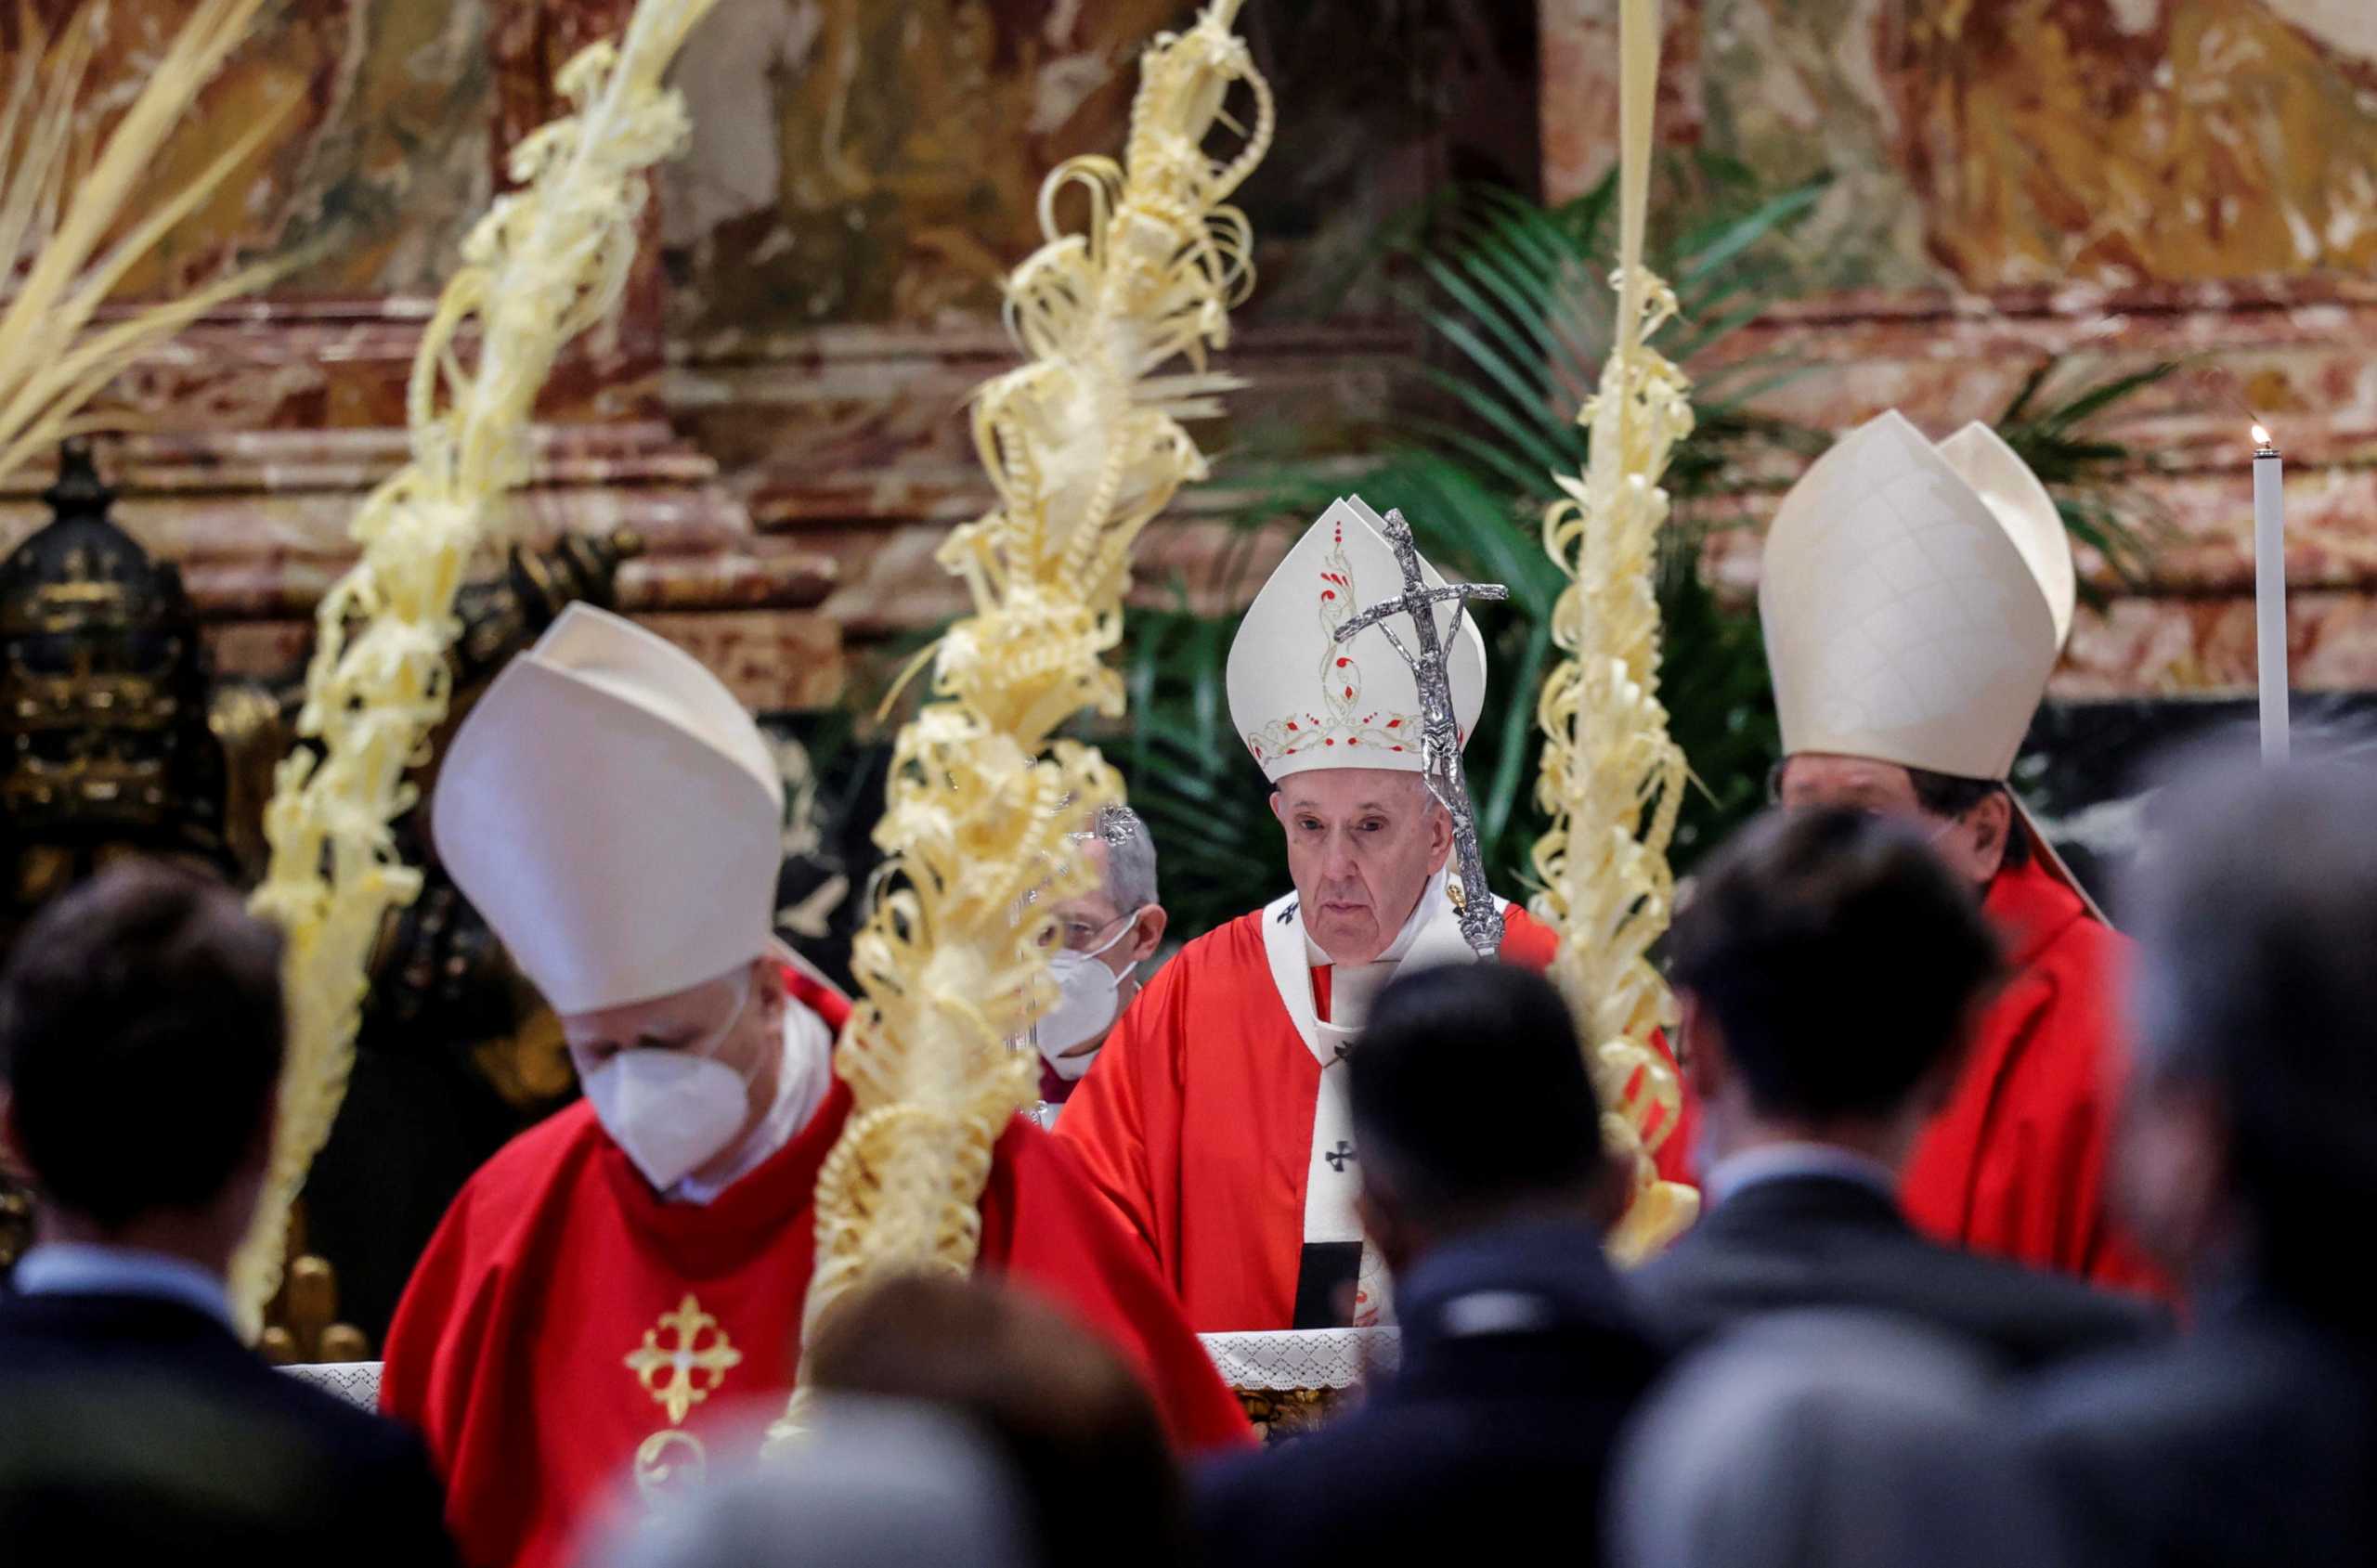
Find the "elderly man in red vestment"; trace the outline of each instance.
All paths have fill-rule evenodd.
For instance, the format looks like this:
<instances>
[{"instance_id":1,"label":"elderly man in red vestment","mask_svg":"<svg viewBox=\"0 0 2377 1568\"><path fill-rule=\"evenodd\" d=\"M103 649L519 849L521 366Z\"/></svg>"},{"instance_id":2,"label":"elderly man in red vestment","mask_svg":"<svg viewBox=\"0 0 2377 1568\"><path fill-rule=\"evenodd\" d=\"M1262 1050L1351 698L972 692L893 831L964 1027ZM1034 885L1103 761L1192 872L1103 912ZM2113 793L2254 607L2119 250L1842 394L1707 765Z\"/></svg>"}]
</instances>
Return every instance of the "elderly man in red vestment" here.
<instances>
[{"instance_id":1,"label":"elderly man in red vestment","mask_svg":"<svg viewBox=\"0 0 2377 1568\"><path fill-rule=\"evenodd\" d=\"M1285 833L1293 891L1192 941L1150 981L1114 1030L1058 1127L1155 1256L1200 1332L1337 1327L1385 1319L1387 1281L1355 1217L1358 1152L1353 1144L1341 1066L1374 999L1401 966L1475 961L1461 936L1448 881L1452 824L1423 779L1420 698L1413 675L1376 626L1341 645L1334 633L1370 603L1402 591L1402 572L1377 514L1356 497L1335 502L1291 551L1250 607L1230 651L1227 675L1233 722L1273 786L1272 808ZM1464 613L1447 641L1452 698L1464 742L1485 700L1484 641ZM1552 931L1508 907L1501 960L1542 968L1555 949ZM1417 645L1407 616L1387 620L1408 648ZM1667 1144L1681 1159L1686 1137Z\"/></svg>"},{"instance_id":2,"label":"elderly man in red vestment","mask_svg":"<svg viewBox=\"0 0 2377 1568\"><path fill-rule=\"evenodd\" d=\"M2017 454L1978 422L1935 446L1894 410L1849 434L1812 466L1779 506L1766 546L1760 603L1786 753L1775 784L1784 805L1831 804L1905 815L1928 824L1935 849L1975 886L2004 945L2011 978L1991 1005L1950 1101L1923 1133L1905 1173L1901 1200L1915 1224L1942 1240L2119 1287L2160 1288L2145 1263L2114 1230L2103 1196L2110 1124L2124 1055L2117 995L2129 945L2106 925L2005 783L2067 634L2076 597L2072 554L2053 500Z\"/></svg>"},{"instance_id":3,"label":"elderly man in red vestment","mask_svg":"<svg viewBox=\"0 0 2377 1568\"><path fill-rule=\"evenodd\" d=\"M448 1521L467 1560L479 1564L562 1562L627 1488L681 1487L753 1433L734 1412L780 1404L793 1381L813 1251L812 1186L851 1105L829 1055L848 1002L772 938L783 786L762 736L732 694L687 654L617 616L579 604L497 680L456 736L439 782L433 829L441 858L560 1016L585 1097L502 1149L461 1191L418 1267L389 1330L383 1404L423 1432L449 1488ZM1245 1440L1245 1420L1155 1272L1066 1149L1020 1119L998 1143L982 1199L981 1263L1028 1284L1118 1347L1154 1392L1176 1440L1196 1445Z\"/></svg>"}]
</instances>

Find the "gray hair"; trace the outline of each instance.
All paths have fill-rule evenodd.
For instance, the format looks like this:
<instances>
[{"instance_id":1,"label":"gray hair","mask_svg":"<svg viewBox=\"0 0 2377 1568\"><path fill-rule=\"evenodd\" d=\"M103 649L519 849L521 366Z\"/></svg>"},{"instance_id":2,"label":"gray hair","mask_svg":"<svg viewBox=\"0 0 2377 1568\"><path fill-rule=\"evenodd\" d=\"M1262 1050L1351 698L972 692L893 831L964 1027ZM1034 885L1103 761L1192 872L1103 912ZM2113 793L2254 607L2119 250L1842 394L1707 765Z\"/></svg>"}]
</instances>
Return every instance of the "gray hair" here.
<instances>
[{"instance_id":1,"label":"gray hair","mask_svg":"<svg viewBox=\"0 0 2377 1568\"><path fill-rule=\"evenodd\" d=\"M1160 902L1156 850L1143 820L1126 805L1108 804L1099 808L1091 830L1073 836L1076 841L1100 840L1106 847L1105 892L1118 912L1126 914Z\"/></svg>"}]
</instances>

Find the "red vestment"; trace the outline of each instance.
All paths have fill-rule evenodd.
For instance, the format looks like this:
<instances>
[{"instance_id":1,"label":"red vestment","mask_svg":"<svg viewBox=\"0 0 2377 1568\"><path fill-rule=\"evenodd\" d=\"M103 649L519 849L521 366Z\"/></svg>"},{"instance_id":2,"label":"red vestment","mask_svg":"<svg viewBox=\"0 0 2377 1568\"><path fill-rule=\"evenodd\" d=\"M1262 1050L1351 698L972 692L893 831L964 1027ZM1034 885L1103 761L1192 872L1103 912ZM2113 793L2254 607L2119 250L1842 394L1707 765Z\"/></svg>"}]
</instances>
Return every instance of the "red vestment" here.
<instances>
[{"instance_id":1,"label":"red vestment","mask_svg":"<svg viewBox=\"0 0 2377 1568\"><path fill-rule=\"evenodd\" d=\"M1951 1099L1919 1139L1903 1180L1903 1206L1919 1228L1947 1243L2087 1278L2109 1287L2167 1292L2167 1288L2112 1225L2103 1199L2109 1142L2125 1056L2120 991L2133 944L2090 914L2081 898L2036 861L2001 870L1988 889L1983 906L2000 935L2012 978L1991 1006Z\"/></svg>"},{"instance_id":2,"label":"red vestment","mask_svg":"<svg viewBox=\"0 0 2377 1568\"><path fill-rule=\"evenodd\" d=\"M1144 1240L1201 1333L1288 1328L1295 1320L1316 1104L1323 1069L1298 1032L1274 982L1259 909L1191 941L1155 976L1122 1017L1067 1106L1055 1135L1077 1147L1093 1178ZM1556 951L1553 932L1514 907L1507 909L1502 960L1540 970ZM1675 1176L1688 1157L1693 1121L1688 1104L1682 1123L1658 1152L1662 1173ZM1330 968L1312 968L1315 1001L1326 1017Z\"/></svg>"},{"instance_id":3,"label":"red vestment","mask_svg":"<svg viewBox=\"0 0 2377 1568\"><path fill-rule=\"evenodd\" d=\"M812 1185L851 1108L848 1089L838 1081L805 1130L707 1206L662 1202L582 1102L552 1117L502 1148L459 1194L411 1279L387 1337L383 1407L422 1431L448 1488L448 1520L466 1561L475 1565L563 1563L623 1489L630 1472L721 1461L723 1442L749 1440L748 1416L780 1405L795 1380L799 1322L813 1260ZM1143 1376L1177 1442L1196 1447L1248 1441L1246 1419L1134 1239L1120 1227L1068 1148L1020 1120L999 1141L981 1201L983 1266L1026 1283L1108 1340ZM797 975L793 991L838 1028L848 1004Z\"/></svg>"}]
</instances>

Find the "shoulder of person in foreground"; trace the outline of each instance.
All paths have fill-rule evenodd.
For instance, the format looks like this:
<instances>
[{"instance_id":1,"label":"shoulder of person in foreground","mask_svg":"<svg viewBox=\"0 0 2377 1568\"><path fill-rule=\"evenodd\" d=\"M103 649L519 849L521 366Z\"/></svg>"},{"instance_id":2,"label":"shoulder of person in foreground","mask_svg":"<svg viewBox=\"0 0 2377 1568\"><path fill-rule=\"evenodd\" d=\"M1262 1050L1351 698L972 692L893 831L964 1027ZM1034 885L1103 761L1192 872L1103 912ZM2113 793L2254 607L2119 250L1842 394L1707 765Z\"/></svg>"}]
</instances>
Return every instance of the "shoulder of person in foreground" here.
<instances>
[{"instance_id":1,"label":"shoulder of person in foreground","mask_svg":"<svg viewBox=\"0 0 2377 1568\"><path fill-rule=\"evenodd\" d=\"M1424 1321L1405 1318L1403 1369L1315 1432L1257 1454L1214 1457L1193 1474L1191 1520L1210 1560L1238 1558L1250 1539L1263 1542L1253 1562L1325 1561L1351 1543L1389 1554L1471 1548L1485 1520L1520 1537L1533 1527L1555 1527L1590 1541L1603 1466L1624 1421L1669 1361L1666 1351L1614 1286L1585 1287L1565 1250L1578 1233L1565 1225L1509 1230L1457 1259L1440 1256L1413 1272L1397 1307L1414 1306Z\"/></svg>"},{"instance_id":2,"label":"shoulder of person in foreground","mask_svg":"<svg viewBox=\"0 0 2377 1568\"><path fill-rule=\"evenodd\" d=\"M1131 1234L1085 1170L1078 1154L1059 1138L1018 1117L994 1147L993 1171L984 1193L984 1258L1072 1311L1115 1345L1150 1386L1176 1443L1191 1449L1244 1445L1252 1438L1245 1413L1218 1373L1140 1239Z\"/></svg>"},{"instance_id":3,"label":"shoulder of person in foreground","mask_svg":"<svg viewBox=\"0 0 2377 1568\"><path fill-rule=\"evenodd\" d=\"M2014 1406L2018 1433L2059 1491L2076 1525L2103 1549L2098 1561L2198 1562L2206 1564L2358 1562L2377 1530L2377 1371L2369 1357L2278 1328L2199 1328L2168 1343L2077 1361L2019 1385Z\"/></svg>"},{"instance_id":4,"label":"shoulder of person in foreground","mask_svg":"<svg viewBox=\"0 0 2377 1568\"><path fill-rule=\"evenodd\" d=\"M58 1364L58 1375L0 1379L0 1538L27 1548L11 1524L34 1526L87 1514L72 1559L29 1552L24 1561L114 1561L110 1541L130 1550L145 1531L178 1518L194 1533L172 1543L176 1555L206 1562L208 1540L263 1548L315 1542L330 1562L433 1567L455 1561L443 1523L443 1496L422 1442L403 1428L265 1367L226 1338L218 1357L210 1351L173 1366L152 1359Z\"/></svg>"},{"instance_id":5,"label":"shoulder of person in foreground","mask_svg":"<svg viewBox=\"0 0 2377 1568\"><path fill-rule=\"evenodd\" d=\"M1317 1430L1260 1451L1210 1456L1191 1472L1189 1523L1203 1561L1289 1565L1372 1556L1381 1561L1413 1561L1417 1552L1457 1563L1498 1536L1515 1544L1544 1531L1580 1544L1595 1538L1604 1464L1636 1399L1612 1392L1597 1401L1557 1399L1518 1403L1502 1394L1464 1401L1457 1393L1383 1407L1374 1402L1332 1418ZM1545 1381L1574 1380L1552 1368ZM1644 1342L1645 1365L1656 1352Z\"/></svg>"},{"instance_id":6,"label":"shoulder of person in foreground","mask_svg":"<svg viewBox=\"0 0 2377 1568\"><path fill-rule=\"evenodd\" d=\"M2170 1315L2159 1303L2015 1263L1966 1252L1909 1233L1884 1234L1856 1247L1805 1238L1732 1237L1704 1226L1680 1238L1669 1250L1624 1276L1628 1291L1665 1341L1678 1346L1692 1344L1730 1324L1784 1310L1830 1307L1893 1312L1981 1342L2013 1368L2025 1369L2157 1339L2170 1330Z\"/></svg>"}]
</instances>

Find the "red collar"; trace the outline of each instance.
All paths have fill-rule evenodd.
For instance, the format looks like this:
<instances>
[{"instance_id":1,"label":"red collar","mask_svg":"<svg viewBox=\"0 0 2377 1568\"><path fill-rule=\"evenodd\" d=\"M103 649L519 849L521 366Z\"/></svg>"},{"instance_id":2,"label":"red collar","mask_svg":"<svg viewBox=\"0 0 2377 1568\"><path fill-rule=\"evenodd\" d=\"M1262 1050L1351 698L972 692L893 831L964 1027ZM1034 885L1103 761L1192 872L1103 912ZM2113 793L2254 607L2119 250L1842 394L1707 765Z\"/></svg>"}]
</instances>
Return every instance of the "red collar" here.
<instances>
[{"instance_id":1,"label":"red collar","mask_svg":"<svg viewBox=\"0 0 2377 1568\"><path fill-rule=\"evenodd\" d=\"M2077 893L2053 875L2035 855L2020 866L2002 867L1984 893L1983 908L2003 940L2008 964L2018 969L2028 965L2051 943L2079 920L2090 918L2085 905Z\"/></svg>"}]
</instances>

